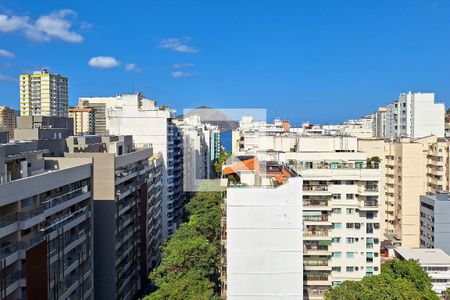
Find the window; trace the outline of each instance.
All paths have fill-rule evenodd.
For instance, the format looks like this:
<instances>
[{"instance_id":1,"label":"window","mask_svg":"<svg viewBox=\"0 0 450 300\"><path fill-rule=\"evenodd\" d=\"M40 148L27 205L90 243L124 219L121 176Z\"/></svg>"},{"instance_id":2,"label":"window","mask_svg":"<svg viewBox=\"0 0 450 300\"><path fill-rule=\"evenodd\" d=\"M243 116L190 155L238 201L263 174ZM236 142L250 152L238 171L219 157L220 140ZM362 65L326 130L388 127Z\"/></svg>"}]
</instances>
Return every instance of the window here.
<instances>
[{"instance_id":1,"label":"window","mask_svg":"<svg viewBox=\"0 0 450 300\"><path fill-rule=\"evenodd\" d=\"M334 194L332 195L333 199L338 200L342 199L341 198L341 194Z\"/></svg>"},{"instance_id":2,"label":"window","mask_svg":"<svg viewBox=\"0 0 450 300\"><path fill-rule=\"evenodd\" d=\"M346 257L349 258L354 258L354 252L346 252Z\"/></svg>"},{"instance_id":3,"label":"window","mask_svg":"<svg viewBox=\"0 0 450 300\"><path fill-rule=\"evenodd\" d=\"M347 237L346 240L347 243L349 244L353 244L355 242L355 238L351 237Z\"/></svg>"},{"instance_id":4,"label":"window","mask_svg":"<svg viewBox=\"0 0 450 300\"><path fill-rule=\"evenodd\" d=\"M340 243L340 239L342 238L339 237L333 237L332 239L332 243Z\"/></svg>"},{"instance_id":5,"label":"window","mask_svg":"<svg viewBox=\"0 0 450 300\"><path fill-rule=\"evenodd\" d=\"M341 214L341 208L333 208L332 211L333 214Z\"/></svg>"},{"instance_id":6,"label":"window","mask_svg":"<svg viewBox=\"0 0 450 300\"><path fill-rule=\"evenodd\" d=\"M338 229L342 228L342 224L340 223L332 223L332 228L334 229Z\"/></svg>"},{"instance_id":7,"label":"window","mask_svg":"<svg viewBox=\"0 0 450 300\"><path fill-rule=\"evenodd\" d=\"M346 210L346 214L348 214L349 215L354 213L354 209L352 208L347 208Z\"/></svg>"},{"instance_id":8,"label":"window","mask_svg":"<svg viewBox=\"0 0 450 300\"><path fill-rule=\"evenodd\" d=\"M332 257L337 258L341 258L342 257L342 253L340 252L332 252Z\"/></svg>"},{"instance_id":9,"label":"window","mask_svg":"<svg viewBox=\"0 0 450 300\"><path fill-rule=\"evenodd\" d=\"M346 199L349 200L354 199L354 194L346 194Z\"/></svg>"},{"instance_id":10,"label":"window","mask_svg":"<svg viewBox=\"0 0 450 300\"><path fill-rule=\"evenodd\" d=\"M354 228L354 223L346 223L346 228L349 229Z\"/></svg>"},{"instance_id":11,"label":"window","mask_svg":"<svg viewBox=\"0 0 450 300\"><path fill-rule=\"evenodd\" d=\"M346 272L354 272L354 267L350 266L347 266L346 268Z\"/></svg>"},{"instance_id":12,"label":"window","mask_svg":"<svg viewBox=\"0 0 450 300\"><path fill-rule=\"evenodd\" d=\"M341 272L341 267L335 266L337 267L332 267L332 271L337 272Z\"/></svg>"}]
</instances>

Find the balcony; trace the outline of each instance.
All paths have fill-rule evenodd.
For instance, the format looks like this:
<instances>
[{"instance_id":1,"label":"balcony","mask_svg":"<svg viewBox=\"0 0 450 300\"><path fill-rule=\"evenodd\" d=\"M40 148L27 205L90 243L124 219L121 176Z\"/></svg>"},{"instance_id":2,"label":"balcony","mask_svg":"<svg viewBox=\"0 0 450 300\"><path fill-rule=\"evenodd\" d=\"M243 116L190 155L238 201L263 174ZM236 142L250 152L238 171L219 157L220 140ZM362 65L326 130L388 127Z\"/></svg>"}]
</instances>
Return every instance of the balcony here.
<instances>
[{"instance_id":1,"label":"balcony","mask_svg":"<svg viewBox=\"0 0 450 300\"><path fill-rule=\"evenodd\" d=\"M304 276L304 280L305 280L307 285L331 285L331 283L329 280L328 274L326 273L319 273L321 272L314 273L310 272L312 273L305 273Z\"/></svg>"},{"instance_id":2,"label":"balcony","mask_svg":"<svg viewBox=\"0 0 450 300\"><path fill-rule=\"evenodd\" d=\"M303 191L328 191L328 185L303 185Z\"/></svg>"},{"instance_id":3,"label":"balcony","mask_svg":"<svg viewBox=\"0 0 450 300\"><path fill-rule=\"evenodd\" d=\"M304 291L304 299L324 299L325 295L326 289L322 289L312 288Z\"/></svg>"},{"instance_id":4,"label":"balcony","mask_svg":"<svg viewBox=\"0 0 450 300\"><path fill-rule=\"evenodd\" d=\"M359 208L364 211L368 210L372 211L373 210L378 210L379 203L378 200L370 199L368 200L360 201L360 203Z\"/></svg>"},{"instance_id":5,"label":"balcony","mask_svg":"<svg viewBox=\"0 0 450 300\"><path fill-rule=\"evenodd\" d=\"M306 210L331 210L331 206L329 206L329 201L327 200L303 200L303 209Z\"/></svg>"},{"instance_id":6,"label":"balcony","mask_svg":"<svg viewBox=\"0 0 450 300\"><path fill-rule=\"evenodd\" d=\"M304 231L303 234L304 240L327 240L329 239L328 235L328 231L324 230L306 230L308 231Z\"/></svg>"},{"instance_id":7,"label":"balcony","mask_svg":"<svg viewBox=\"0 0 450 300\"><path fill-rule=\"evenodd\" d=\"M379 189L377 184L373 184L369 185L365 184L367 185L361 185L359 188L359 193L362 195L378 195Z\"/></svg>"},{"instance_id":8,"label":"balcony","mask_svg":"<svg viewBox=\"0 0 450 300\"><path fill-rule=\"evenodd\" d=\"M326 259L308 259L303 261L304 269L307 270L318 270L331 271L331 266L329 265L329 261Z\"/></svg>"},{"instance_id":9,"label":"balcony","mask_svg":"<svg viewBox=\"0 0 450 300\"><path fill-rule=\"evenodd\" d=\"M328 215L322 214L324 215L310 216L303 216L303 221L306 222L328 222Z\"/></svg>"},{"instance_id":10,"label":"balcony","mask_svg":"<svg viewBox=\"0 0 450 300\"><path fill-rule=\"evenodd\" d=\"M318 243L319 244L305 244L304 247L304 254L307 255L319 255L330 256L331 254L331 252L328 247L331 243L331 241L320 241L320 243L324 243L323 245Z\"/></svg>"}]
</instances>

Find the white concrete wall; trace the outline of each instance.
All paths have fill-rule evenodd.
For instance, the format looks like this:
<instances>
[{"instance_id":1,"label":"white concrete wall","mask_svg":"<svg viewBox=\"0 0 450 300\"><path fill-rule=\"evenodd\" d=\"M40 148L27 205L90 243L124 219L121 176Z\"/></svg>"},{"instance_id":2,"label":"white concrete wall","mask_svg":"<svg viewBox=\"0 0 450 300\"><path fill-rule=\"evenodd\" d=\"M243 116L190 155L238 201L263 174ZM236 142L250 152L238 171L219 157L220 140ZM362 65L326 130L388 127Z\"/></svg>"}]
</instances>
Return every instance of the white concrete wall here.
<instances>
[{"instance_id":1,"label":"white concrete wall","mask_svg":"<svg viewBox=\"0 0 450 300\"><path fill-rule=\"evenodd\" d=\"M303 252L302 229L302 178L291 178L287 183L276 188L265 188L261 187L247 188L227 188L227 299L231 300L242 299L303 299Z\"/></svg>"}]
</instances>

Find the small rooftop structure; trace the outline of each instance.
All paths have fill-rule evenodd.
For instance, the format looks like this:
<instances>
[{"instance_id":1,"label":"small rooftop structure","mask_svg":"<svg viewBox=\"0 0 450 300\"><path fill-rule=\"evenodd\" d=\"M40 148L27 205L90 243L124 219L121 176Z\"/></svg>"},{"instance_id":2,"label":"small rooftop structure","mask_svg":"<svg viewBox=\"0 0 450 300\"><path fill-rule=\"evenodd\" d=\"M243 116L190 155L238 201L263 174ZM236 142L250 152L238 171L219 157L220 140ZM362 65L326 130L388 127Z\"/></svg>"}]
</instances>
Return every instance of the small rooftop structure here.
<instances>
[{"instance_id":1,"label":"small rooftop structure","mask_svg":"<svg viewBox=\"0 0 450 300\"><path fill-rule=\"evenodd\" d=\"M450 265L450 257L443 250L435 248L436 249L420 248L414 248L410 249L406 248L396 248L395 253L397 258L405 260L413 259L419 261L420 265L424 266L429 265Z\"/></svg>"}]
</instances>

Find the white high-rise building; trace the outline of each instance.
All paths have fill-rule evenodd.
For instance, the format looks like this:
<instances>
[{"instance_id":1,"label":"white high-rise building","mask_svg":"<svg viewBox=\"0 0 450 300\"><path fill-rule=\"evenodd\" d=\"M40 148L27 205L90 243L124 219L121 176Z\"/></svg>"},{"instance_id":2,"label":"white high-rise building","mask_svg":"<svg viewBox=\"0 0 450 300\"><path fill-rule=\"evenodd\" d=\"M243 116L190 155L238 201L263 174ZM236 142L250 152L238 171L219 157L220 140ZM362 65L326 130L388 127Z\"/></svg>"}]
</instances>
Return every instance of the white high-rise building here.
<instances>
[{"instance_id":1,"label":"white high-rise building","mask_svg":"<svg viewBox=\"0 0 450 300\"><path fill-rule=\"evenodd\" d=\"M50 74L47 70L36 71L31 74L24 74L20 75L20 116L46 116L67 117L68 113L68 79L69 78L54 74Z\"/></svg>"},{"instance_id":2,"label":"white high-rise building","mask_svg":"<svg viewBox=\"0 0 450 300\"><path fill-rule=\"evenodd\" d=\"M337 285L347 280L359 280L366 276L380 274L380 242L383 236L380 221L380 207L379 198L382 191L380 180L382 174L377 162L363 152L358 151L357 137L349 136L331 136L319 135L309 136L288 132L276 134L266 133L254 130L251 147L247 147L247 134L244 138L239 155L254 154L261 160L275 161L291 165L303 179L303 200L304 298L309 299L323 299L326 291L330 286Z\"/></svg>"},{"instance_id":3,"label":"white high-rise building","mask_svg":"<svg viewBox=\"0 0 450 300\"><path fill-rule=\"evenodd\" d=\"M276 163L260 162L255 158L243 162L239 161L224 168L224 175L229 177L223 180L224 184L228 186L225 201L226 207L223 213L222 244L224 248L222 253L224 264L222 270L222 295L230 300L243 299L303 299L303 278L302 211L302 179L291 173L284 167Z\"/></svg>"},{"instance_id":4,"label":"white high-rise building","mask_svg":"<svg viewBox=\"0 0 450 300\"><path fill-rule=\"evenodd\" d=\"M380 107L374 114L374 118L372 127L373 131L373 137L380 138L385 138L386 136L386 108L384 107Z\"/></svg>"},{"instance_id":5,"label":"white high-rise building","mask_svg":"<svg viewBox=\"0 0 450 300\"><path fill-rule=\"evenodd\" d=\"M162 209L163 217L163 238L166 239L175 231L179 222L181 222L181 214L184 200L183 185L183 169L182 138L178 128L174 125L172 120L175 118L175 111L167 108L157 106L156 102L146 98L140 93L136 94L126 94L102 98L98 97L92 98L80 98L80 102L84 106L95 107L96 111L96 134L99 127L106 133L116 135L132 135L134 144L138 147L152 146L154 153L161 153L164 165L163 170L163 205Z\"/></svg>"},{"instance_id":6,"label":"white high-rise building","mask_svg":"<svg viewBox=\"0 0 450 300\"><path fill-rule=\"evenodd\" d=\"M397 100L386 106L386 138L404 137L417 138L433 135L440 137L444 137L445 133L445 108L443 103L435 103L435 97L434 93L413 93L410 92L401 94Z\"/></svg>"}]
</instances>

